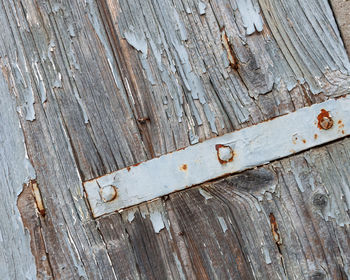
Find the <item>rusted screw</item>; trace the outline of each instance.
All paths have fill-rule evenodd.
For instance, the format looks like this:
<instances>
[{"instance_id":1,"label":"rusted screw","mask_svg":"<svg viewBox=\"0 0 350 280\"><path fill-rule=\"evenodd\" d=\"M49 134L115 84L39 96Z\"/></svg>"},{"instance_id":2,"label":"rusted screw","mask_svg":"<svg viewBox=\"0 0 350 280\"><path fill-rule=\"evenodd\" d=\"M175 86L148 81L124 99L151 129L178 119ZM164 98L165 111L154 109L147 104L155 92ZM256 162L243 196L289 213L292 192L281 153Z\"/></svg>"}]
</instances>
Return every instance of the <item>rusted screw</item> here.
<instances>
[{"instance_id":1,"label":"rusted screw","mask_svg":"<svg viewBox=\"0 0 350 280\"><path fill-rule=\"evenodd\" d=\"M216 146L217 154L219 162L222 164L232 161L234 156L234 152L232 148L231 147L219 144L217 145Z\"/></svg>"},{"instance_id":2,"label":"rusted screw","mask_svg":"<svg viewBox=\"0 0 350 280\"><path fill-rule=\"evenodd\" d=\"M333 121L328 111L321 109L321 113L319 114L317 118L318 120L318 127L321 129L327 130L331 128L333 125Z\"/></svg>"},{"instance_id":3,"label":"rusted screw","mask_svg":"<svg viewBox=\"0 0 350 280\"><path fill-rule=\"evenodd\" d=\"M104 186L104 187L100 189L100 193L101 199L105 202L109 202L113 200L117 197L117 189L116 187L112 185L107 185L109 186Z\"/></svg>"},{"instance_id":4,"label":"rusted screw","mask_svg":"<svg viewBox=\"0 0 350 280\"><path fill-rule=\"evenodd\" d=\"M333 120L329 117L323 117L320 122L320 126L324 129L326 130L331 128L333 125Z\"/></svg>"}]
</instances>

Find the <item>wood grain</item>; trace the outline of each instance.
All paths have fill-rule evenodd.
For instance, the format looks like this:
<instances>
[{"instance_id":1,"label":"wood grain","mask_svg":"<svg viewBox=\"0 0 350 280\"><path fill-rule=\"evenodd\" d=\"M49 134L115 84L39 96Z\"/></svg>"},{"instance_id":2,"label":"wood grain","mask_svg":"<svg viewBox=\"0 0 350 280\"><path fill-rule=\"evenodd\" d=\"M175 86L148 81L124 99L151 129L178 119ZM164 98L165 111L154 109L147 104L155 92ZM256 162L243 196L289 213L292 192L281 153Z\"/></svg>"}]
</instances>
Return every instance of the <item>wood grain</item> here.
<instances>
[{"instance_id":1,"label":"wood grain","mask_svg":"<svg viewBox=\"0 0 350 280\"><path fill-rule=\"evenodd\" d=\"M220 279L348 279L350 275L349 265L350 261L350 245L349 232L350 218L349 211L350 171L347 163L350 159L350 138L275 162L260 168L250 170L203 186L172 194L164 199L127 210L119 214L115 214L100 218L99 223L102 235L106 237L109 252L114 260L113 267L117 273L122 273L124 279ZM159 233L154 233L155 222L152 223L152 208L157 210L162 218L163 226ZM174 271L172 265L178 261L181 265ZM137 278L133 273L135 264L138 269ZM132 262L130 256L135 258ZM127 267L128 273L124 274Z\"/></svg>"},{"instance_id":2,"label":"wood grain","mask_svg":"<svg viewBox=\"0 0 350 280\"><path fill-rule=\"evenodd\" d=\"M332 0L330 1L333 11L334 15L341 33L342 37L342 39L347 50L347 53L349 57L350 55L350 20L349 16L350 12L350 1L348 0Z\"/></svg>"},{"instance_id":3,"label":"wood grain","mask_svg":"<svg viewBox=\"0 0 350 280\"><path fill-rule=\"evenodd\" d=\"M1 97L0 108L1 170L3 177L0 187L4 194L1 205L1 276L11 279L35 278L44 279L160 279L261 278L306 277L337 279L346 278L349 269L348 208L344 206L348 193L348 140L306 153L313 161L303 164L304 153L291 159L289 168L289 159L268 167L276 174L280 198L273 192L270 200L263 198L258 207L247 191L233 189L224 181L206 189L207 200L195 189L172 195L168 200L141 206L132 213L115 214L96 221L91 218L82 188L83 181L194 143L289 112L349 92L349 61L328 1L296 2L282 1L187 1L1 0L0 5L0 79ZM45 217L36 213L29 194L15 205L24 183L36 178L45 207ZM274 215L283 242L279 251L270 231L270 212ZM327 195L315 198L317 209L306 199L312 197L312 188L310 182L314 182L315 189ZM235 67L229 66L228 52L238 61ZM256 181L248 174L244 182ZM34 170L29 167L25 147ZM224 34L229 40L223 45Z\"/></svg>"}]
</instances>

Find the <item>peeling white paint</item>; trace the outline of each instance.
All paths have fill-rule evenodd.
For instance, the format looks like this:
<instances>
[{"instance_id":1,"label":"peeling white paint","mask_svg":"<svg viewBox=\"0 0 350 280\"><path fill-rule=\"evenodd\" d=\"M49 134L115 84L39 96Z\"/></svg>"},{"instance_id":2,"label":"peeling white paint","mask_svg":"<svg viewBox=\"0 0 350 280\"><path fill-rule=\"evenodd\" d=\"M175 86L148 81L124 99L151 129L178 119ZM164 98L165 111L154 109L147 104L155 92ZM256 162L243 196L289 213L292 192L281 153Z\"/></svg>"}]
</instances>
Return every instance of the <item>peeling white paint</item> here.
<instances>
[{"instance_id":1,"label":"peeling white paint","mask_svg":"<svg viewBox=\"0 0 350 280\"><path fill-rule=\"evenodd\" d=\"M204 15L206 12L206 4L201 1L199 1L198 5L199 13L200 15Z\"/></svg>"},{"instance_id":2,"label":"peeling white paint","mask_svg":"<svg viewBox=\"0 0 350 280\"><path fill-rule=\"evenodd\" d=\"M213 198L212 195L201 188L198 189L200 194L207 200Z\"/></svg>"},{"instance_id":3,"label":"peeling white paint","mask_svg":"<svg viewBox=\"0 0 350 280\"><path fill-rule=\"evenodd\" d=\"M163 221L162 216L159 210L157 209L151 209L150 212L150 219L152 223L153 228L156 233L159 233L165 226Z\"/></svg>"},{"instance_id":4,"label":"peeling white paint","mask_svg":"<svg viewBox=\"0 0 350 280\"><path fill-rule=\"evenodd\" d=\"M256 30L260 33L263 29L263 22L262 18L260 14L260 10L259 5L256 0L237 0L237 5L241 15L244 25L245 26L247 35L249 35L253 34Z\"/></svg>"},{"instance_id":5,"label":"peeling white paint","mask_svg":"<svg viewBox=\"0 0 350 280\"><path fill-rule=\"evenodd\" d=\"M32 254L30 244L30 237L27 231L24 227L17 206L17 201L18 195L22 192L23 184L27 184L30 180L36 177L35 171L28 158L26 149L24 143L24 137L17 114L15 101L9 90L7 83L2 74L0 74L0 88L2 95L0 106L0 144L0 175L2 179L0 182L0 188L2 195L2 207L0 207L0 240L1 244L0 263L0 271L1 279L36 279L36 268L34 256ZM17 263L16 260L22 260Z\"/></svg>"},{"instance_id":6,"label":"peeling white paint","mask_svg":"<svg viewBox=\"0 0 350 280\"><path fill-rule=\"evenodd\" d=\"M270 264L272 263L268 248L265 246L263 246L263 252L265 259L266 264Z\"/></svg>"},{"instance_id":7,"label":"peeling white paint","mask_svg":"<svg viewBox=\"0 0 350 280\"><path fill-rule=\"evenodd\" d=\"M132 46L137 50L142 52L143 54L147 54L147 50L148 48L146 39L144 34L139 32L140 33L136 33L134 30L133 32L132 28L128 31L124 32L124 36L128 43Z\"/></svg>"},{"instance_id":8,"label":"peeling white paint","mask_svg":"<svg viewBox=\"0 0 350 280\"><path fill-rule=\"evenodd\" d=\"M223 232L225 233L228 229L227 225L223 217L219 216L218 215L218 219L221 226Z\"/></svg>"},{"instance_id":9,"label":"peeling white paint","mask_svg":"<svg viewBox=\"0 0 350 280\"><path fill-rule=\"evenodd\" d=\"M133 210L128 210L127 213L127 219L130 224L133 220L134 220L135 216L136 209L131 209Z\"/></svg>"},{"instance_id":10,"label":"peeling white paint","mask_svg":"<svg viewBox=\"0 0 350 280\"><path fill-rule=\"evenodd\" d=\"M187 279L183 271L181 263L178 258L177 254L174 252L173 251L173 255L177 269L181 280L183 280Z\"/></svg>"}]
</instances>

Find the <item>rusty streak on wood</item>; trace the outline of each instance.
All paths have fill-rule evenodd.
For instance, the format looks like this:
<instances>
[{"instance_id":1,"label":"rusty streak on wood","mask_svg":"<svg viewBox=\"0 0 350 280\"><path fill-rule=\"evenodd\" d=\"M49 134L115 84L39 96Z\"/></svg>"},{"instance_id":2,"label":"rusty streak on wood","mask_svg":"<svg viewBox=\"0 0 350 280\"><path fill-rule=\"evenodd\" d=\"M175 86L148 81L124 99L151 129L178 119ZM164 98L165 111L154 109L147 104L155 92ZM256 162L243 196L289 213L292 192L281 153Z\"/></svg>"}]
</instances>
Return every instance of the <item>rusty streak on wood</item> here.
<instances>
[{"instance_id":1,"label":"rusty streak on wood","mask_svg":"<svg viewBox=\"0 0 350 280\"><path fill-rule=\"evenodd\" d=\"M30 243L31 248L35 261L37 269L37 279L52 279L53 275L47 250L45 246L45 242L42 234L42 230L41 223L45 221L41 221L37 214L40 213L43 217L42 210L37 210L37 201L36 194L33 193L33 186L37 183L33 180L28 183L30 184L25 184L21 193L18 197L17 206L20 212L23 224L26 229L29 233L31 238Z\"/></svg>"},{"instance_id":2,"label":"rusty streak on wood","mask_svg":"<svg viewBox=\"0 0 350 280\"><path fill-rule=\"evenodd\" d=\"M235 54L233 47L228 38L225 31L225 30L224 26L220 31L221 31L221 40L224 47L227 53L227 57L230 63L231 68L232 68L235 70L237 70L239 65L238 62L238 60Z\"/></svg>"}]
</instances>

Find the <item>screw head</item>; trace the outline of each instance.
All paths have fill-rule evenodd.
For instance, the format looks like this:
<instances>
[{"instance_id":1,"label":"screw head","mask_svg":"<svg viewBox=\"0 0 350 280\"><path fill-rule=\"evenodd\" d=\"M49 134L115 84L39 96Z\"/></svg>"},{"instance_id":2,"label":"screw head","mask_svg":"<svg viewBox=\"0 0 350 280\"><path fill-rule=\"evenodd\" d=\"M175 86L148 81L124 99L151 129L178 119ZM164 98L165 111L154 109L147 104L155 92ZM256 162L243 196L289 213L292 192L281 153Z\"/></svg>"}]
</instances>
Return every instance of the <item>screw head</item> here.
<instances>
[{"instance_id":1,"label":"screw head","mask_svg":"<svg viewBox=\"0 0 350 280\"><path fill-rule=\"evenodd\" d=\"M333 125L333 120L329 117L323 117L320 121L320 126L324 129L326 130L331 128Z\"/></svg>"},{"instance_id":2,"label":"screw head","mask_svg":"<svg viewBox=\"0 0 350 280\"><path fill-rule=\"evenodd\" d=\"M319 115L317 117L318 123L318 127L321 129L327 130L331 128L333 125L333 120L329 112L324 109L321 109L321 111Z\"/></svg>"},{"instance_id":3,"label":"screw head","mask_svg":"<svg viewBox=\"0 0 350 280\"><path fill-rule=\"evenodd\" d=\"M111 185L106 185L108 186L105 186L100 189L100 193L101 199L105 202L109 202L113 200L117 197L117 188L115 186Z\"/></svg>"},{"instance_id":4,"label":"screw head","mask_svg":"<svg viewBox=\"0 0 350 280\"><path fill-rule=\"evenodd\" d=\"M217 155L219 162L222 164L232 161L234 156L234 152L232 148L228 146L218 144L217 146L216 144Z\"/></svg>"}]
</instances>

